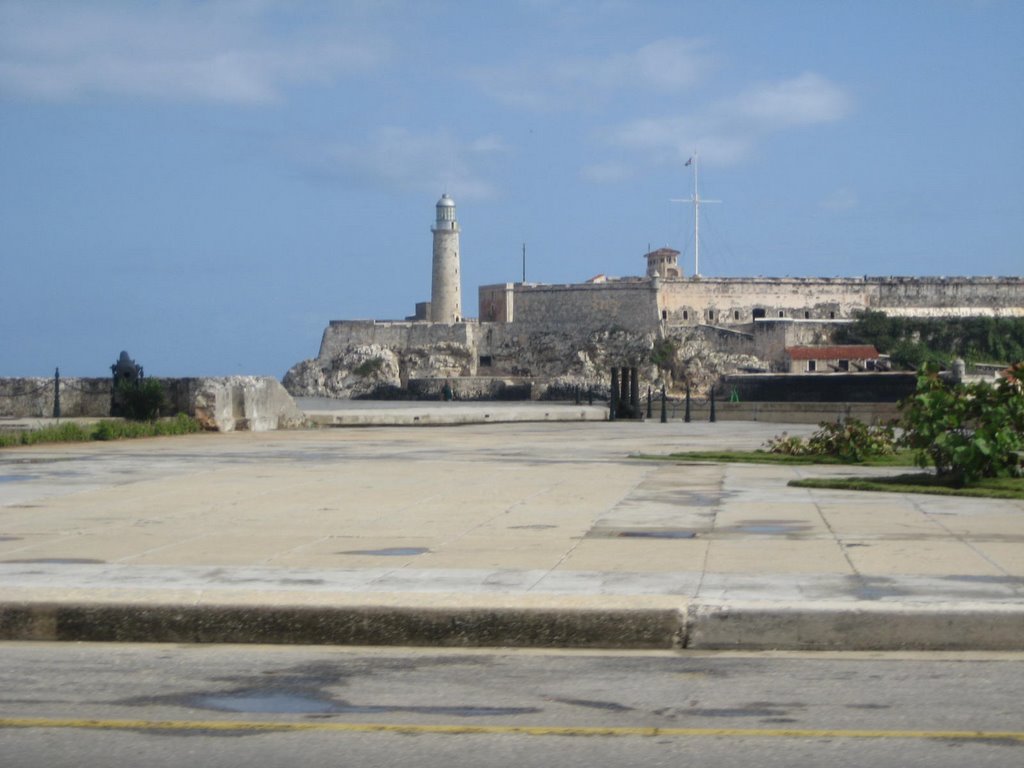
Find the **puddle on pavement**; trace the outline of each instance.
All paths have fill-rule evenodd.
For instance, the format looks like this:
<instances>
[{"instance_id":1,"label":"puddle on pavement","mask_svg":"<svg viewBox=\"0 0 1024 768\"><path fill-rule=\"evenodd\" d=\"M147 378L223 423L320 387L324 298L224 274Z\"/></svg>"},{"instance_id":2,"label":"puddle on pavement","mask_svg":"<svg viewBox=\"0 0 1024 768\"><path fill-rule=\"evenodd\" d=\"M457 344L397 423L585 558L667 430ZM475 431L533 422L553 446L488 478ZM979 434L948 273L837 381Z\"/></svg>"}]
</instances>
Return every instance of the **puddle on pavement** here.
<instances>
[{"instance_id":1,"label":"puddle on pavement","mask_svg":"<svg viewBox=\"0 0 1024 768\"><path fill-rule=\"evenodd\" d=\"M0 535L0 542L18 541L22 539L22 537L4 535Z\"/></svg>"},{"instance_id":2,"label":"puddle on pavement","mask_svg":"<svg viewBox=\"0 0 1024 768\"><path fill-rule=\"evenodd\" d=\"M616 537L623 538L664 539L693 539L697 537L697 532L690 530L633 530L619 531L612 534Z\"/></svg>"},{"instance_id":3,"label":"puddle on pavement","mask_svg":"<svg viewBox=\"0 0 1024 768\"><path fill-rule=\"evenodd\" d=\"M432 714L461 717L506 716L538 713L539 709L530 707L442 706L363 705L309 695L283 692L240 691L242 692L204 695L192 698L189 702L190 706L226 712L276 714L380 714L399 713Z\"/></svg>"},{"instance_id":4,"label":"puddle on pavement","mask_svg":"<svg viewBox=\"0 0 1024 768\"><path fill-rule=\"evenodd\" d=\"M781 535L797 533L810 530L811 526L799 520L753 520L749 521L743 521L730 530L739 533L761 535Z\"/></svg>"},{"instance_id":5,"label":"puddle on pavement","mask_svg":"<svg viewBox=\"0 0 1024 768\"><path fill-rule=\"evenodd\" d=\"M26 481L32 479L31 476L25 475L0 475L0 483L10 483L22 481Z\"/></svg>"},{"instance_id":6,"label":"puddle on pavement","mask_svg":"<svg viewBox=\"0 0 1024 768\"><path fill-rule=\"evenodd\" d=\"M354 555L377 556L387 557L410 556L425 554L430 552L429 548L423 547L395 547L370 550L355 550L345 551L334 553L341 555Z\"/></svg>"}]
</instances>

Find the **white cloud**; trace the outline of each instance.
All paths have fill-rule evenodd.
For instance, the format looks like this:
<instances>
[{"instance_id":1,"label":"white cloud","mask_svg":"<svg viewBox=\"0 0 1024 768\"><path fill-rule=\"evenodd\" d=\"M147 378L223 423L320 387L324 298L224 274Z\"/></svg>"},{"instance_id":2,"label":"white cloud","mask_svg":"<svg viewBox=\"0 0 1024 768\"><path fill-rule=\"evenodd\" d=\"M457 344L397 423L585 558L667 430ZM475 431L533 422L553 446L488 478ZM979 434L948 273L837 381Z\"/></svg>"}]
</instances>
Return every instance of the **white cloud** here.
<instances>
[{"instance_id":1,"label":"white cloud","mask_svg":"<svg viewBox=\"0 0 1024 768\"><path fill-rule=\"evenodd\" d=\"M714 65L716 59L707 52L704 41L670 38L652 42L634 51L602 57L584 57L533 59L498 68L482 69L470 75L470 79L493 97L513 107L541 110L567 109L603 103L616 93L625 90L676 91L696 86Z\"/></svg>"},{"instance_id":2,"label":"white cloud","mask_svg":"<svg viewBox=\"0 0 1024 768\"><path fill-rule=\"evenodd\" d=\"M483 178L476 166L486 161L489 156L507 151L504 142L493 135L462 141L444 133L416 134L401 127L385 127L378 130L362 144L341 144L326 152L327 172L355 178L364 183L392 190L434 193L439 189L446 189L459 198L472 200L492 198L496 193L495 187Z\"/></svg>"},{"instance_id":3,"label":"white cloud","mask_svg":"<svg viewBox=\"0 0 1024 768\"><path fill-rule=\"evenodd\" d=\"M838 120L849 112L851 105L850 97L837 86L815 73L804 73L798 77L780 82L760 85L743 93L725 106L725 110L737 116L746 117L759 127L766 128L813 124Z\"/></svg>"},{"instance_id":4,"label":"white cloud","mask_svg":"<svg viewBox=\"0 0 1024 768\"><path fill-rule=\"evenodd\" d=\"M721 165L735 164L751 153L761 141L773 133L835 121L844 117L852 108L851 99L841 87L814 73L805 73L795 78L749 88L735 97L711 103L688 114L633 120L600 132L605 144L618 150L632 152L635 163L642 166L685 161L697 149L703 161ZM600 178L591 174L592 181Z\"/></svg>"},{"instance_id":5,"label":"white cloud","mask_svg":"<svg viewBox=\"0 0 1024 768\"><path fill-rule=\"evenodd\" d=\"M10 2L0 5L0 92L51 100L75 100L101 95L168 100L256 104L278 100L287 86L298 83L327 82L344 75L367 70L381 62L386 50L379 42L346 34L344 25L299 25L281 23L276 2L144 3L54 2Z\"/></svg>"}]
</instances>

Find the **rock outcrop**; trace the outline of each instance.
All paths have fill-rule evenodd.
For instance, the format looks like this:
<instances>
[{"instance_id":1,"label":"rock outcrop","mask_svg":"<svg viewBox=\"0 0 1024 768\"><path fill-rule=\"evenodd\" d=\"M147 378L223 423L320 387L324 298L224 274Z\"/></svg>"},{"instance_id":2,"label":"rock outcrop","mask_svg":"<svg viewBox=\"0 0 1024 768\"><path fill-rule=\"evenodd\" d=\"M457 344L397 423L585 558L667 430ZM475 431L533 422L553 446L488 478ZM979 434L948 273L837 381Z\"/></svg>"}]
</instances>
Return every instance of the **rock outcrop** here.
<instances>
[{"instance_id":1,"label":"rock outcrop","mask_svg":"<svg viewBox=\"0 0 1024 768\"><path fill-rule=\"evenodd\" d=\"M190 412L204 428L224 432L248 430L261 431L299 427L305 425L305 417L295 404L292 398L280 383L272 377L234 376L222 378L197 378L190 381Z\"/></svg>"}]
</instances>

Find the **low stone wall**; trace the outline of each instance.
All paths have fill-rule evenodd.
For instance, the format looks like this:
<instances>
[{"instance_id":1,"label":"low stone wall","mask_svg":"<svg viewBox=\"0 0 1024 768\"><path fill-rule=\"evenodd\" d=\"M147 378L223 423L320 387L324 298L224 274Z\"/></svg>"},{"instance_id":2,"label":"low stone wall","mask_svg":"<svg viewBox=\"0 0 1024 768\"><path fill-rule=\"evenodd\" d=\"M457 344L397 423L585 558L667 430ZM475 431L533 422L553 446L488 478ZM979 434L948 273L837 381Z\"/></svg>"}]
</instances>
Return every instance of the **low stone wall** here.
<instances>
[{"instance_id":1,"label":"low stone wall","mask_svg":"<svg viewBox=\"0 0 1024 768\"><path fill-rule=\"evenodd\" d=\"M529 379L510 377L462 377L450 379L437 378L409 380L408 391L411 400L439 400L443 398L443 389L446 381L452 386L454 399L461 401L512 401L531 400L533 396L533 381Z\"/></svg>"},{"instance_id":2,"label":"low stone wall","mask_svg":"<svg viewBox=\"0 0 1024 768\"><path fill-rule=\"evenodd\" d=\"M900 417L896 403L829 402L745 402L735 403L716 401L716 420L727 421L755 421L786 424L818 424L822 422L837 422L853 418L868 424L885 423ZM691 422L705 422L710 420L710 401L691 401ZM667 404L667 417L676 422L684 417L685 406L683 402L674 401ZM652 410L652 420L660 419L660 402L655 401Z\"/></svg>"},{"instance_id":3,"label":"low stone wall","mask_svg":"<svg viewBox=\"0 0 1024 768\"><path fill-rule=\"evenodd\" d=\"M260 431L296 427L306 422L291 397L276 379L269 377L236 376L224 378L157 378L163 388L166 406L161 415L185 413L197 419L207 429L222 431L247 430ZM51 378L27 377L23 378L0 378L0 418L51 418L55 416L54 401L55 380ZM112 381L111 377L97 378L62 377L59 381L60 391L60 417L65 418L104 418L110 416Z\"/></svg>"},{"instance_id":4,"label":"low stone wall","mask_svg":"<svg viewBox=\"0 0 1024 768\"><path fill-rule=\"evenodd\" d=\"M735 393L740 402L833 402L894 403L912 394L916 387L916 373L815 373L806 375L794 374L766 374L732 375L722 377L718 393L723 400L728 400Z\"/></svg>"},{"instance_id":5,"label":"low stone wall","mask_svg":"<svg viewBox=\"0 0 1024 768\"><path fill-rule=\"evenodd\" d=\"M20 378L0 378L0 417L30 418L49 418L55 416L55 378L24 377ZM112 381L111 377L99 378L75 378L63 377L59 380L60 390L60 415L67 418L80 417L88 418L110 416Z\"/></svg>"}]
</instances>

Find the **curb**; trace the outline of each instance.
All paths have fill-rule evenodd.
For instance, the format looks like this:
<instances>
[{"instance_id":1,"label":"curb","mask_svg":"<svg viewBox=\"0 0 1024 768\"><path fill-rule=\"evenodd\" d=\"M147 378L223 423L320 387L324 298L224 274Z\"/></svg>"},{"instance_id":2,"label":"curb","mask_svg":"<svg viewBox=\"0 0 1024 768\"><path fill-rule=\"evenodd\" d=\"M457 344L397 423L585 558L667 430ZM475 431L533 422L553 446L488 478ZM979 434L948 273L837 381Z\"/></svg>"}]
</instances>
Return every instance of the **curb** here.
<instances>
[{"instance_id":1,"label":"curb","mask_svg":"<svg viewBox=\"0 0 1024 768\"><path fill-rule=\"evenodd\" d=\"M567 607L505 606L489 607L390 605L256 605L240 603L211 604L103 602L0 602L0 640L51 641L216 643L539 648L852 651L929 650L1024 651L1024 606L956 604L922 606L901 604L859 605L828 603L690 603L676 608Z\"/></svg>"},{"instance_id":2,"label":"curb","mask_svg":"<svg viewBox=\"0 0 1024 768\"><path fill-rule=\"evenodd\" d=\"M507 647L657 649L680 647L684 614L678 610L652 609L594 609L572 610L536 608L420 608L412 606L356 606L348 607L219 605L0 603L0 640L211 643L237 643L467 647L503 646Z\"/></svg>"}]
</instances>

